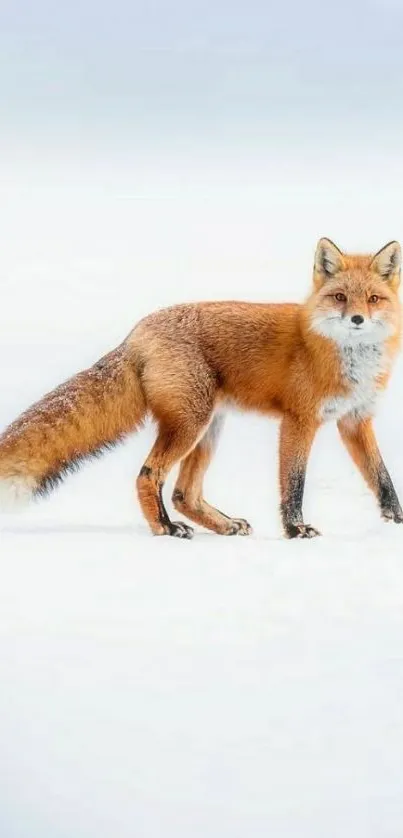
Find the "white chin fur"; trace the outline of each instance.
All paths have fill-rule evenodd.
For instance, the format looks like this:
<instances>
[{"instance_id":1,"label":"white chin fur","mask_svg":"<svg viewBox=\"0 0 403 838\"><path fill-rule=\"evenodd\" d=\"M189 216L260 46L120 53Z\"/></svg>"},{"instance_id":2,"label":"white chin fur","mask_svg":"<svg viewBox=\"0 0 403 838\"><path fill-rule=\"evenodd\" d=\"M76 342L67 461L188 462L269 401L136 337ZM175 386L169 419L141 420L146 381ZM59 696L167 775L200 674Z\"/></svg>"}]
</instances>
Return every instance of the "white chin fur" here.
<instances>
[{"instance_id":1,"label":"white chin fur","mask_svg":"<svg viewBox=\"0 0 403 838\"><path fill-rule=\"evenodd\" d=\"M340 345L370 344L383 343L387 338L392 336L395 330L392 325L380 320L366 320L360 328L355 327L343 318L339 317L325 317L317 316L312 318L311 329L321 335L334 341Z\"/></svg>"},{"instance_id":2,"label":"white chin fur","mask_svg":"<svg viewBox=\"0 0 403 838\"><path fill-rule=\"evenodd\" d=\"M0 478L0 512L9 512L18 511L26 506L32 498L35 486L35 481L30 477L14 476L12 477Z\"/></svg>"}]
</instances>

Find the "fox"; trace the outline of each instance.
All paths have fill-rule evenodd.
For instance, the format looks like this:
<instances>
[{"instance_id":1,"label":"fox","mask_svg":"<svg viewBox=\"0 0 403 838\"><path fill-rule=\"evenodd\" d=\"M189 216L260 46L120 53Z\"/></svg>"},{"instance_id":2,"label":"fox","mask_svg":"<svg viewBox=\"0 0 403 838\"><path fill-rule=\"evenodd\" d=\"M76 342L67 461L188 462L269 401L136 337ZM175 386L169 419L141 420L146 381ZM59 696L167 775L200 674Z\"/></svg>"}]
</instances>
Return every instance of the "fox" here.
<instances>
[{"instance_id":1,"label":"fox","mask_svg":"<svg viewBox=\"0 0 403 838\"><path fill-rule=\"evenodd\" d=\"M377 501L384 520L403 523L403 513L393 483L379 451L373 427L376 404L388 382L401 339L401 309L399 298L401 251L398 241L391 241L374 255L344 253L328 238L320 238L315 251L312 286L304 303L264 303L225 301L178 304L155 312L140 320L123 342L90 367L69 379L24 412L0 435L0 498L14 504L44 495L87 458L98 455L140 428L148 416L157 423L156 440L136 479L140 508L153 534L189 539L195 532L188 523L170 520L163 498L163 488L169 471L179 463L179 471L172 498L173 507L188 520L221 535L248 535L253 531L246 519L227 516L204 500L203 479L215 451L227 409L233 406L279 419L279 472L281 521L286 538L313 538L321 533L303 519L303 501L307 463L315 436L322 423L336 421L340 437Z\"/></svg>"}]
</instances>

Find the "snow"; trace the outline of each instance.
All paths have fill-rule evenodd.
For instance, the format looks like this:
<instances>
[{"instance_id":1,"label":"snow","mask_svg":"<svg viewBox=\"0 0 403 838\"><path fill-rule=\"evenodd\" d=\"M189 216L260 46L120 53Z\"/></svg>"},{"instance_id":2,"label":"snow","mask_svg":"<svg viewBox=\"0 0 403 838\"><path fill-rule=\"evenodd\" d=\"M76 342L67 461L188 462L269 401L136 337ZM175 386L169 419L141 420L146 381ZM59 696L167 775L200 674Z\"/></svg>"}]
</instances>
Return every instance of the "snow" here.
<instances>
[{"instance_id":1,"label":"snow","mask_svg":"<svg viewBox=\"0 0 403 838\"><path fill-rule=\"evenodd\" d=\"M247 517L255 529L251 538L223 538L198 529L192 542L150 536L134 496L134 480L153 441L152 427L71 477L55 494L18 515L3 515L0 533L0 769L0 829L5 838L205 838L341 838L401 838L403 818L403 554L403 528L381 522L376 506L343 449L332 423L322 429L315 443L307 477L306 520L323 531L322 539L292 543L282 539L278 514L276 422L230 413L206 482L206 498L230 515ZM274 180L271 193L238 171L239 207L228 194L230 174L204 181L202 197L184 177L165 181L149 172L149 201L119 201L123 174L109 167L104 194L93 189L97 174L90 170L84 189L79 165L69 176L42 166L35 172L21 166L3 180L7 209L3 222L5 292L0 316L2 393L0 419L2 427L42 394L113 347L142 314L160 305L191 298L300 299L307 290L316 238L326 232L341 246L379 248L395 235L393 202L385 201L381 220L376 213L378 196L362 195L362 213L344 206L341 196L352 173L340 174L312 197L304 174L290 210L291 187ZM379 408L376 434L398 491L403 497L403 473L400 454L403 412L402 361ZM288 265L283 260L290 226L297 230ZM360 195L360 170L352 183ZM168 503L174 476L165 490Z\"/></svg>"}]
</instances>

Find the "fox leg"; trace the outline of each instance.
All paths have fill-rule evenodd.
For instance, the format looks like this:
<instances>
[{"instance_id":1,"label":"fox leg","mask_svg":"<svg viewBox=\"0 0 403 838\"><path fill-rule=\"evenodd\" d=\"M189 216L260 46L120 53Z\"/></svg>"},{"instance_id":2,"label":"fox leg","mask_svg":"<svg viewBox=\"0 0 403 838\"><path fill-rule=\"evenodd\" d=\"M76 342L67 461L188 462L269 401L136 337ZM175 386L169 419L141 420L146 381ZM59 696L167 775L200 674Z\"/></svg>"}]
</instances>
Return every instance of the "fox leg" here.
<instances>
[{"instance_id":1,"label":"fox leg","mask_svg":"<svg viewBox=\"0 0 403 838\"><path fill-rule=\"evenodd\" d=\"M354 424L350 419L338 421L338 426L341 437L354 462L358 467L367 484L376 496L384 520L392 520L397 523L403 523L403 513L390 476L382 459L376 440L371 420L366 419Z\"/></svg>"},{"instance_id":2,"label":"fox leg","mask_svg":"<svg viewBox=\"0 0 403 838\"><path fill-rule=\"evenodd\" d=\"M286 414L283 418L280 431L280 475L281 511L282 520L285 533L288 538L310 538L320 534L314 527L305 524L303 520L302 506L307 462L309 454L317 428L317 424L308 424L294 417L290 414Z\"/></svg>"},{"instance_id":3,"label":"fox leg","mask_svg":"<svg viewBox=\"0 0 403 838\"><path fill-rule=\"evenodd\" d=\"M188 453L196 443L199 435L203 430L203 424L192 423L192 426L184 424L172 426L161 423L156 441L137 478L137 489L140 503L143 513L155 535L162 535L166 534L182 538L191 538L194 530L189 526L181 522L171 522L163 502L162 491L166 477L172 467Z\"/></svg>"},{"instance_id":4,"label":"fox leg","mask_svg":"<svg viewBox=\"0 0 403 838\"><path fill-rule=\"evenodd\" d=\"M251 528L247 521L228 517L207 503L203 498L203 478L213 456L224 418L218 414L213 420L207 431L198 444L182 462L177 482L173 493L172 500L175 508L191 520L198 524L217 533L225 535L247 535L251 533Z\"/></svg>"}]
</instances>

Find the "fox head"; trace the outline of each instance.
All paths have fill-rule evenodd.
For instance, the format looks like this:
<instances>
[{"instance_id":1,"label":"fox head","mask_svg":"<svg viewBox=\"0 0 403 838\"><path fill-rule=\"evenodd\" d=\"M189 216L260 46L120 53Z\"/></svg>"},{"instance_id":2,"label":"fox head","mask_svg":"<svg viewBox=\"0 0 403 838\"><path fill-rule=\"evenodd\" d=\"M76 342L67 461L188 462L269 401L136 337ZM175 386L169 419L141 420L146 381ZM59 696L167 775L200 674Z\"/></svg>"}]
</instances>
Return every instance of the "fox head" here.
<instances>
[{"instance_id":1,"label":"fox head","mask_svg":"<svg viewBox=\"0 0 403 838\"><path fill-rule=\"evenodd\" d=\"M351 255L343 253L330 239L322 238L318 243L315 255L313 279L314 289L308 305L310 324L312 330L340 344L379 343L396 333L399 329L400 315L400 306L398 298L398 291L400 280L401 248L397 241L390 242L374 255Z\"/></svg>"}]
</instances>

